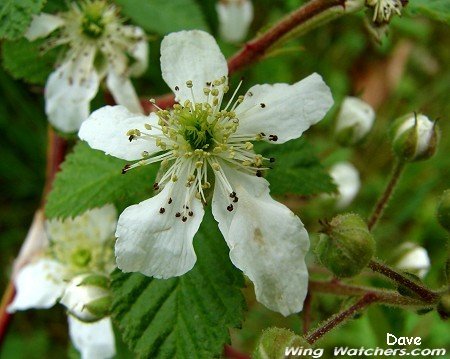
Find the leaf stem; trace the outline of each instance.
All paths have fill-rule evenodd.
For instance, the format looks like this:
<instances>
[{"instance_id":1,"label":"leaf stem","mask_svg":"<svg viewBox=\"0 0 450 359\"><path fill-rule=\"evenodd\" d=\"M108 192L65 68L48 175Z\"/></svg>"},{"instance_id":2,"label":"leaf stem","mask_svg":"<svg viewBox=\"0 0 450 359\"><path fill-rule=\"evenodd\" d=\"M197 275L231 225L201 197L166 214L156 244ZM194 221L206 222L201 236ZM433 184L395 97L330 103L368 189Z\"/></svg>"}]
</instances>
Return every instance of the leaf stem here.
<instances>
[{"instance_id":1,"label":"leaf stem","mask_svg":"<svg viewBox=\"0 0 450 359\"><path fill-rule=\"evenodd\" d=\"M353 305L347 309L333 316L324 324L320 326L310 333L305 336L306 340L311 344L315 343L318 340L324 335L333 329L341 324L362 309L379 300L378 294L371 292L366 294Z\"/></svg>"},{"instance_id":2,"label":"leaf stem","mask_svg":"<svg viewBox=\"0 0 450 359\"><path fill-rule=\"evenodd\" d=\"M371 215L368 220L368 226L369 230L372 230L382 216L387 205L402 174L405 167L405 162L397 160L394 165L389 182L388 182L384 191L382 195L377 202Z\"/></svg>"},{"instance_id":3,"label":"leaf stem","mask_svg":"<svg viewBox=\"0 0 450 359\"><path fill-rule=\"evenodd\" d=\"M437 302L440 296L436 293L425 287L417 283L398 272L386 265L382 263L375 260L371 260L368 265L369 268L375 272L377 272L385 276L391 280L409 289L418 295L424 301L431 304Z\"/></svg>"}]
</instances>

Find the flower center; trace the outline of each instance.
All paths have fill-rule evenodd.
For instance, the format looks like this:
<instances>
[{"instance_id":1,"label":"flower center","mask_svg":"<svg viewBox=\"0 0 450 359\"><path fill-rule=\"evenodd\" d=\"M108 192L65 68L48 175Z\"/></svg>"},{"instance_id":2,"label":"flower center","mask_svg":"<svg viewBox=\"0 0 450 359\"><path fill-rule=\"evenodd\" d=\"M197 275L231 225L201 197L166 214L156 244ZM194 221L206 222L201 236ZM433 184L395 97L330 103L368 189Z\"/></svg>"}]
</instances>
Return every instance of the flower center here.
<instances>
[{"instance_id":1,"label":"flower center","mask_svg":"<svg viewBox=\"0 0 450 359\"><path fill-rule=\"evenodd\" d=\"M72 253L71 257L71 261L75 266L80 267L84 267L88 266L92 259L92 255L89 249L83 248L78 248Z\"/></svg>"},{"instance_id":2,"label":"flower center","mask_svg":"<svg viewBox=\"0 0 450 359\"><path fill-rule=\"evenodd\" d=\"M81 22L81 29L84 34L89 37L95 39L99 38L104 32L105 26L105 22L103 16L104 11L106 7L105 3L102 1L97 1L92 3L88 3L83 10L83 16Z\"/></svg>"}]
</instances>

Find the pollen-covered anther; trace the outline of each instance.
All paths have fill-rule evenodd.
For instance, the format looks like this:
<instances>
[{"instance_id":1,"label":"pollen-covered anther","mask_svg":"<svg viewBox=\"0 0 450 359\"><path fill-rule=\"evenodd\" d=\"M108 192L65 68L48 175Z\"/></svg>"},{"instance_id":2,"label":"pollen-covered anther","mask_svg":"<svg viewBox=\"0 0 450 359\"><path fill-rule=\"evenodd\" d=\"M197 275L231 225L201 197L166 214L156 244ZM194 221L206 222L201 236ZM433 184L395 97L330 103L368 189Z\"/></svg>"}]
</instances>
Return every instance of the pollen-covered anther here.
<instances>
[{"instance_id":1,"label":"pollen-covered anther","mask_svg":"<svg viewBox=\"0 0 450 359\"><path fill-rule=\"evenodd\" d=\"M193 82L191 80L187 80L189 81L186 81L186 85L188 88L192 88L193 86Z\"/></svg>"}]
</instances>

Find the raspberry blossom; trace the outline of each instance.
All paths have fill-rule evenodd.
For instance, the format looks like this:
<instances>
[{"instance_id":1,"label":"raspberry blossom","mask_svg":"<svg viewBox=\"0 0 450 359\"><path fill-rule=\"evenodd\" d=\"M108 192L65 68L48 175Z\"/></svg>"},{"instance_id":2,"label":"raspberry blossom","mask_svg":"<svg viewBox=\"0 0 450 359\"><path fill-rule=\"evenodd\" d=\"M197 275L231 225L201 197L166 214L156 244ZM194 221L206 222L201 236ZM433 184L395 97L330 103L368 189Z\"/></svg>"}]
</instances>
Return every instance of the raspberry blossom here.
<instances>
[{"instance_id":1,"label":"raspberry blossom","mask_svg":"<svg viewBox=\"0 0 450 359\"><path fill-rule=\"evenodd\" d=\"M114 260L112 248L112 241L117 222L117 213L112 204L98 209L93 209L73 219L67 219L63 221L51 220L46 222L46 244L42 252L35 256L34 260L20 269L14 279L16 290L16 296L8 308L9 312L34 308L39 309L48 309L59 301L67 307L70 337L74 345L81 353L83 359L100 359L113 357L115 353L115 340L110 318L102 315L101 310L105 308L109 298L105 284L108 280L108 275L114 268ZM96 279L95 283L92 278Z\"/></svg>"},{"instance_id":2,"label":"raspberry blossom","mask_svg":"<svg viewBox=\"0 0 450 359\"><path fill-rule=\"evenodd\" d=\"M246 36L250 25L253 19L253 6L251 0L221 0L216 3L216 7L219 23L219 30L221 38L226 41L232 43L236 43L242 41Z\"/></svg>"},{"instance_id":3,"label":"raspberry blossom","mask_svg":"<svg viewBox=\"0 0 450 359\"><path fill-rule=\"evenodd\" d=\"M269 185L262 175L271 159L255 154L252 141L265 141L276 144L300 137L305 130L322 119L333 103L330 91L319 75L315 74L293 85L281 84L253 86L244 96L236 97L237 89L226 104L223 96L228 92L227 63L213 37L202 31L183 31L170 34L163 39L161 46L161 65L163 78L175 93L177 101L172 110L160 110L147 116L135 116L122 106L105 107L94 112L82 126L78 135L93 148L129 161L138 161L124 167L123 174L136 167L161 161L161 170L154 188L158 192L154 197L127 208L120 216L116 233L117 240L115 248L117 266L125 272L138 271L148 276L167 278L181 275L193 268L196 258L192 242L204 215L204 207L212 193L212 212L229 247L232 262L254 282L257 299L269 308L285 315L301 310L307 290L307 270L304 259L309 247L308 235L301 221L285 206L273 200L269 194Z\"/></svg>"},{"instance_id":4,"label":"raspberry blossom","mask_svg":"<svg viewBox=\"0 0 450 359\"><path fill-rule=\"evenodd\" d=\"M72 2L69 11L53 15L43 13L34 17L32 22L25 35L28 40L32 41L38 38L50 36L43 46L43 51L62 45L66 45L66 50L56 69L48 78L45 89L46 110L50 123L59 130L65 132L73 132L78 130L81 124L89 115L89 104L98 91L100 81L106 77L106 84L116 102L125 106L132 112L141 113L142 109L129 77L141 75L147 67L148 55L148 47L143 30L139 27L124 25L122 19L118 17L115 6L106 4L104 0L87 0L78 5Z\"/></svg>"},{"instance_id":5,"label":"raspberry blossom","mask_svg":"<svg viewBox=\"0 0 450 359\"><path fill-rule=\"evenodd\" d=\"M361 185L359 174L358 170L349 162L340 162L332 166L329 173L338 188L338 194L337 198L336 207L341 209L347 207L351 203L358 193Z\"/></svg>"},{"instance_id":6,"label":"raspberry blossom","mask_svg":"<svg viewBox=\"0 0 450 359\"><path fill-rule=\"evenodd\" d=\"M366 0L366 5L373 8L373 16L372 20L375 24L380 25L385 24L390 22L392 17L395 15L401 16L401 12L403 8L403 4L402 0Z\"/></svg>"}]
</instances>

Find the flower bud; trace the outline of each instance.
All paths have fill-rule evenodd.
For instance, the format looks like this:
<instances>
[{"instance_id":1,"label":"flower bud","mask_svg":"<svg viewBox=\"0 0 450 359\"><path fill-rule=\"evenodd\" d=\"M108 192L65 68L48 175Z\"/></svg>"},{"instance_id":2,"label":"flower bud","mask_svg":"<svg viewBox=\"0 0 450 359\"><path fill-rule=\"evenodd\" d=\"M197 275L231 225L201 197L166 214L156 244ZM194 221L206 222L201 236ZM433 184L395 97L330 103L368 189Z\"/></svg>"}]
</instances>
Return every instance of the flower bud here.
<instances>
[{"instance_id":1,"label":"flower bud","mask_svg":"<svg viewBox=\"0 0 450 359\"><path fill-rule=\"evenodd\" d=\"M338 193L336 205L339 208L343 208L349 205L353 200L357 194L360 188L361 184L358 170L349 162L339 162L331 167L329 173L336 185L337 185Z\"/></svg>"},{"instance_id":2,"label":"flower bud","mask_svg":"<svg viewBox=\"0 0 450 359\"><path fill-rule=\"evenodd\" d=\"M281 359L288 358L291 356L286 356L286 348L292 347L299 348L310 348L309 344L306 340L287 329L273 327L265 330L262 334L257 344L252 357L254 359L264 359L268 358L273 359ZM295 358L310 358L310 356L299 354L301 355L295 355Z\"/></svg>"},{"instance_id":3,"label":"flower bud","mask_svg":"<svg viewBox=\"0 0 450 359\"><path fill-rule=\"evenodd\" d=\"M69 313L78 319L85 322L93 322L101 319L109 315L111 301L111 297L109 289L109 281L107 277L96 274L84 274L75 277L71 280L66 289L63 296L60 301L63 305L67 307Z\"/></svg>"},{"instance_id":4,"label":"flower bud","mask_svg":"<svg viewBox=\"0 0 450 359\"><path fill-rule=\"evenodd\" d=\"M218 14L219 26L219 31L223 40L232 43L240 42L246 37L250 24L253 19L253 6L251 0L221 0L216 3L216 9Z\"/></svg>"},{"instance_id":5,"label":"flower bud","mask_svg":"<svg viewBox=\"0 0 450 359\"><path fill-rule=\"evenodd\" d=\"M349 146L354 145L360 142L364 139L371 129L375 118L375 113L373 109L369 104L358 98L354 97L346 97L341 106L337 119L335 133L338 143L344 146Z\"/></svg>"},{"instance_id":6,"label":"flower bud","mask_svg":"<svg viewBox=\"0 0 450 359\"><path fill-rule=\"evenodd\" d=\"M365 222L356 214L343 214L335 217L329 223L325 223L322 232L321 238L316 248L316 251L319 261L337 277L349 277L354 276L361 272L366 266L374 254L375 248L375 242Z\"/></svg>"},{"instance_id":7,"label":"flower bud","mask_svg":"<svg viewBox=\"0 0 450 359\"><path fill-rule=\"evenodd\" d=\"M448 292L444 294L441 297L437 307L437 310L442 319L447 320L450 316L450 293Z\"/></svg>"},{"instance_id":8,"label":"flower bud","mask_svg":"<svg viewBox=\"0 0 450 359\"><path fill-rule=\"evenodd\" d=\"M419 246L414 243L410 242L406 242L401 245L398 250L399 254L399 258L395 262L394 266L403 271L416 275L420 278L424 278L428 271L430 267L430 260L427 251L423 247Z\"/></svg>"},{"instance_id":9,"label":"flower bud","mask_svg":"<svg viewBox=\"0 0 450 359\"><path fill-rule=\"evenodd\" d=\"M435 122L430 121L424 114L409 114L400 118L395 121L392 130L393 144L393 148L398 157L402 160L409 161L414 161L429 159L436 151L438 140L438 133Z\"/></svg>"},{"instance_id":10,"label":"flower bud","mask_svg":"<svg viewBox=\"0 0 450 359\"><path fill-rule=\"evenodd\" d=\"M450 232L450 189L446 189L443 193L438 206L437 211L437 217L439 222L443 228Z\"/></svg>"}]
</instances>

